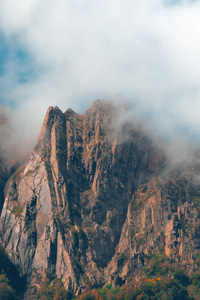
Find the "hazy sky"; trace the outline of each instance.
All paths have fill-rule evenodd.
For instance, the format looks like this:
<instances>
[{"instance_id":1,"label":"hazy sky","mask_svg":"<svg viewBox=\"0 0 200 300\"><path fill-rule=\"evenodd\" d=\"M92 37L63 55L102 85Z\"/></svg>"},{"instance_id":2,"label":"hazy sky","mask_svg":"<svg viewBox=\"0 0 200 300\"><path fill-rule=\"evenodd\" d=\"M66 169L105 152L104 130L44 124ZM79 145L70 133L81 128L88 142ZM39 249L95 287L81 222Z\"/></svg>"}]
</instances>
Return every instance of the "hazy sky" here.
<instances>
[{"instance_id":1,"label":"hazy sky","mask_svg":"<svg viewBox=\"0 0 200 300\"><path fill-rule=\"evenodd\" d=\"M200 136L200 1L140 0L69 0L0 0L0 101L14 109L13 120L14 125L25 138L37 135L48 106L57 105L64 111L69 107L80 113L84 112L95 99L120 99L134 102L136 107L150 116L156 128L164 134L173 134L176 130Z\"/></svg>"}]
</instances>

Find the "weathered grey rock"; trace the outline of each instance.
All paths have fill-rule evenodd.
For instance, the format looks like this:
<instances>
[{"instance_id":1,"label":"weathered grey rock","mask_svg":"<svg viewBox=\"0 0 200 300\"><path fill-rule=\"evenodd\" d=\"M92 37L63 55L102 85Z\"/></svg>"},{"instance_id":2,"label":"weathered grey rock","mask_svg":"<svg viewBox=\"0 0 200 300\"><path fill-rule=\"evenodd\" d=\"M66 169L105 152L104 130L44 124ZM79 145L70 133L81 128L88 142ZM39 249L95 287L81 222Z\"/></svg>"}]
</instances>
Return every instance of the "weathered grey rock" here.
<instances>
[{"instance_id":1,"label":"weathered grey rock","mask_svg":"<svg viewBox=\"0 0 200 300\"><path fill-rule=\"evenodd\" d=\"M1 217L1 237L4 245L12 260L18 267L21 274L26 276L29 283L38 285L38 278L51 278L55 276L61 278L66 288L71 288L77 293L85 287L86 279L95 284L101 285L105 283L105 277L104 270L113 257L126 216L128 205L136 188L151 177L152 172L148 167L148 163L153 147L147 137L141 132L135 131L130 125L117 130L111 106L101 101L97 101L84 115L75 114L70 108L64 115L57 107L50 107L47 112L36 147L31 154L28 163L19 170L10 180Z\"/></svg>"},{"instance_id":2,"label":"weathered grey rock","mask_svg":"<svg viewBox=\"0 0 200 300\"><path fill-rule=\"evenodd\" d=\"M145 134L139 126L135 127L131 124L119 125L115 116L116 109L104 101L96 101L84 115L77 114L69 108L64 114L56 107L49 107L43 123L38 142L31 154L28 162L17 171L7 184L5 201L0 220L0 227L1 239L10 257L17 267L21 275L26 276L28 283L33 288L26 291L26 299L32 299L42 280L46 278L52 279L56 277L61 278L66 288L71 289L78 294L85 288L86 284L90 281L92 285L101 286L109 282L116 286L123 283L127 276L137 275L139 271L146 262L144 256L160 249L173 259L177 258L188 262L192 259L190 249L195 253L200 245L198 233L199 227L199 213L197 205L194 201L194 197L198 197L198 185L194 185L189 179L186 184L187 195L182 195L183 187L177 183L183 179L177 177L173 180L162 180L162 186L156 181L159 161L162 156L153 143Z\"/></svg>"},{"instance_id":3,"label":"weathered grey rock","mask_svg":"<svg viewBox=\"0 0 200 300\"><path fill-rule=\"evenodd\" d=\"M194 184L194 174L188 171L188 174L183 174L173 179L168 179L160 182L156 179L150 180L147 185L141 186L136 192L128 207L127 217L123 227L121 237L116 252L108 266L109 272L107 270L108 278L108 282L113 281L115 277L120 277L123 281L128 277L136 276L144 265L148 265L149 258L154 253L165 253L171 260L181 262L190 273L196 270L194 259L196 253L199 253L200 245L200 237L199 233L200 227L200 184Z\"/></svg>"}]
</instances>

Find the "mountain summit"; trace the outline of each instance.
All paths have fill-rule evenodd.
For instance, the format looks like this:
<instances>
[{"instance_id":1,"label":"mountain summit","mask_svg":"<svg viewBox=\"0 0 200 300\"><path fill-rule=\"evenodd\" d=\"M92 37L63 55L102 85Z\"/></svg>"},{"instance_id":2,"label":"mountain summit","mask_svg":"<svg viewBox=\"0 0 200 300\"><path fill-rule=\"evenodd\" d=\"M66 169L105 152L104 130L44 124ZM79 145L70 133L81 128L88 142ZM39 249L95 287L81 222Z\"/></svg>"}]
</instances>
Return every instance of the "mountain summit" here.
<instances>
[{"instance_id":1,"label":"mountain summit","mask_svg":"<svg viewBox=\"0 0 200 300\"><path fill-rule=\"evenodd\" d=\"M31 154L27 163L19 168L7 182L5 192L5 200L0 221L1 240L8 254L22 276L26 278L28 286L25 298L30 299L35 297L42 280L60 278L65 288L80 294L89 282L92 286L101 287L109 283L115 286L123 284L128 277L138 275L142 267L148 264L148 257L156 251L164 252L170 259L184 261L190 273L195 270L193 255L199 251L200 245L199 231L200 227L199 209L200 205L200 182L194 180L199 176L198 169L192 168L187 171L177 173L170 177L162 176L164 165L163 159L164 155L142 127L134 125L130 122L118 122L118 109L108 102L97 100L82 116L69 109L64 113L57 107L50 107L46 113L37 144Z\"/></svg>"}]
</instances>

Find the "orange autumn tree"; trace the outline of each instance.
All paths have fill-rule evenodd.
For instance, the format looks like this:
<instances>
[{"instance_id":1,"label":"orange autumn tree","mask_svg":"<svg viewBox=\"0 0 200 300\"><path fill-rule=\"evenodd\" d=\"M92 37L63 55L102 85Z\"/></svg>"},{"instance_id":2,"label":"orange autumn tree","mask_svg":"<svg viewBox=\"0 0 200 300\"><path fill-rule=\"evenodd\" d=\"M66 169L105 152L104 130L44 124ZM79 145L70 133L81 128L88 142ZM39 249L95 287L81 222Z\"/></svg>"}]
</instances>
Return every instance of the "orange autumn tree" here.
<instances>
[{"instance_id":1,"label":"orange autumn tree","mask_svg":"<svg viewBox=\"0 0 200 300\"><path fill-rule=\"evenodd\" d=\"M78 298L78 300L103 300L103 299L98 293L95 289L91 290L90 290L86 288L82 295L81 294Z\"/></svg>"}]
</instances>

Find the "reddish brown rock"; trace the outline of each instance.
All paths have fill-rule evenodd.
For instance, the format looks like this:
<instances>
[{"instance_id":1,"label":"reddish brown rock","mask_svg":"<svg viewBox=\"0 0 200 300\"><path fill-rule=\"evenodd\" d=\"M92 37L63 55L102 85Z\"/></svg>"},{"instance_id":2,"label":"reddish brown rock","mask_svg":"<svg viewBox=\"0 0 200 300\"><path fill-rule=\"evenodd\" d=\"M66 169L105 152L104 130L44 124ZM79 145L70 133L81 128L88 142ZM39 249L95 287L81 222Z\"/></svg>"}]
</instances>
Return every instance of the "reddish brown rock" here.
<instances>
[{"instance_id":1,"label":"reddish brown rock","mask_svg":"<svg viewBox=\"0 0 200 300\"><path fill-rule=\"evenodd\" d=\"M57 277L62 279L65 287L79 294L90 280L92 285L101 286L111 281L114 285L121 284L126 277L136 275L145 263L144 254L148 255L157 250L161 250L173 258L178 257L186 261L191 260L190 247L195 254L199 245L199 237L195 236L199 227L199 214L197 206L189 196L181 197L181 188L177 183L180 178L176 178L174 182L161 179L162 186L159 186L157 174L163 156L156 150L156 146L144 132L141 128L131 125L131 123L119 125L116 118L116 109L106 102L97 100L85 114L80 115L69 109L64 114L56 107L49 108L42 126L38 142L31 154L28 162L15 173L7 185L5 201L0 220L1 239L8 253L22 275L26 276L29 285L38 287L42 279L46 277L50 279ZM188 181L188 190L194 194L194 186ZM28 289L26 297L30 300L30 294L35 292ZM195 195L190 197L198 197L198 191Z\"/></svg>"}]
</instances>

